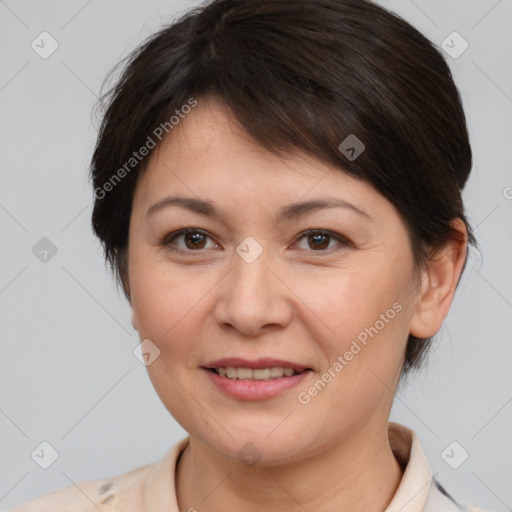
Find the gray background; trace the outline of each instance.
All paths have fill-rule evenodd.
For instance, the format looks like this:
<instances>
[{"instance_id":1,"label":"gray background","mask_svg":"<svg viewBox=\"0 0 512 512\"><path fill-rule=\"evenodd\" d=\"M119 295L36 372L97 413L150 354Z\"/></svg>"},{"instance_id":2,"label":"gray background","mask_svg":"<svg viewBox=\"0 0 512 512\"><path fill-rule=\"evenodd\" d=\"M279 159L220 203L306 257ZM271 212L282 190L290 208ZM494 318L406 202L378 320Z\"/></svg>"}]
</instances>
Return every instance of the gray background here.
<instances>
[{"instance_id":1,"label":"gray background","mask_svg":"<svg viewBox=\"0 0 512 512\"><path fill-rule=\"evenodd\" d=\"M112 66L158 27L197 2L150 0L72 1L0 0L0 37L1 59L0 92L1 181L0 194L1 250L0 281L0 508L10 508L21 502L81 480L109 477L158 459L185 434L163 406L151 385L144 366L132 355L139 338L130 323L130 308L106 272L100 248L90 229L92 194L86 175L98 122L90 116L103 79ZM512 1L387 0L379 2L398 13L438 45L453 31L459 32L470 46L458 59L447 57L464 101L474 153L474 171L464 195L470 220L476 231L483 256L473 253L449 316L431 355L428 369L397 393L391 418L416 430L438 479L460 501L498 512L512 509L512 379L510 368L512 357L512 213L511 143L512 139L512 58ZM50 442L60 456L46 471L33 462L31 453L43 441ZM48 31L60 46L48 59L42 59L30 46L41 31ZM50 238L58 252L44 264L31 250L42 237ZM458 459L465 449L470 457L455 470L440 455L451 442L458 441L451 460Z\"/></svg>"}]
</instances>

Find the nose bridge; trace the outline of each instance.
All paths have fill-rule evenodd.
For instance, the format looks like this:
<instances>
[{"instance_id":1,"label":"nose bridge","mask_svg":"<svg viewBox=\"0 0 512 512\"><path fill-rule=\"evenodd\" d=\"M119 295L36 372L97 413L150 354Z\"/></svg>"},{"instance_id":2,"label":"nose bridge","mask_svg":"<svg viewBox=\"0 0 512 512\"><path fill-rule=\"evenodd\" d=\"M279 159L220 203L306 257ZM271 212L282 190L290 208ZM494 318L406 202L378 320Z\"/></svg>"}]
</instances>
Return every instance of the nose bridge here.
<instances>
[{"instance_id":1,"label":"nose bridge","mask_svg":"<svg viewBox=\"0 0 512 512\"><path fill-rule=\"evenodd\" d=\"M238 305L242 301L248 301L252 306L252 308L260 308L269 301L270 297L268 293L272 287L268 287L270 271L268 267L269 261L269 254L268 249L264 249L263 246L252 237L247 237L244 241L239 244L236 249L236 255L234 255L234 268L229 285L230 289L229 292Z\"/></svg>"},{"instance_id":2,"label":"nose bridge","mask_svg":"<svg viewBox=\"0 0 512 512\"><path fill-rule=\"evenodd\" d=\"M233 257L233 270L228 274L217 309L218 322L229 324L241 331L254 334L261 328L270 324L277 324L283 326L288 323L290 315L290 306L286 298L286 289L273 274L268 249L251 237L247 237L244 241L239 244Z\"/></svg>"}]
</instances>

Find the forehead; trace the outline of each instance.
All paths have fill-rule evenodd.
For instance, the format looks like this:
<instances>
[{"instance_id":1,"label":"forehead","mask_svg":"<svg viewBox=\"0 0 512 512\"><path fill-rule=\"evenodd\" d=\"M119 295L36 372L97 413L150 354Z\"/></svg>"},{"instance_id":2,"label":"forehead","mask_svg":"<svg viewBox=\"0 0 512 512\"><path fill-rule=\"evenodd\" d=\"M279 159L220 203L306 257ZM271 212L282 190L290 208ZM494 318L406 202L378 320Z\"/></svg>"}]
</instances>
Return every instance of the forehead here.
<instances>
[{"instance_id":1,"label":"forehead","mask_svg":"<svg viewBox=\"0 0 512 512\"><path fill-rule=\"evenodd\" d=\"M262 205L278 205L316 197L335 196L360 204L363 210L393 209L392 205L368 183L350 176L339 167L335 167L300 151L279 156L256 143L221 102L211 99L198 101L197 106L168 133L151 155L146 169L137 186L135 202L147 205L159 199L167 193L175 192L207 198L219 203L237 207L255 203Z\"/></svg>"},{"instance_id":2,"label":"forehead","mask_svg":"<svg viewBox=\"0 0 512 512\"><path fill-rule=\"evenodd\" d=\"M148 167L161 171L164 168L186 168L195 174L204 169L204 174L212 175L211 170L215 170L214 178L241 177L257 167L259 172L250 172L259 176L275 174L279 171L288 172L294 176L299 174L323 176L331 167L302 152L289 153L282 158L258 144L239 124L235 117L223 103L213 98L206 98L199 101L197 106L166 135L151 157Z\"/></svg>"}]
</instances>

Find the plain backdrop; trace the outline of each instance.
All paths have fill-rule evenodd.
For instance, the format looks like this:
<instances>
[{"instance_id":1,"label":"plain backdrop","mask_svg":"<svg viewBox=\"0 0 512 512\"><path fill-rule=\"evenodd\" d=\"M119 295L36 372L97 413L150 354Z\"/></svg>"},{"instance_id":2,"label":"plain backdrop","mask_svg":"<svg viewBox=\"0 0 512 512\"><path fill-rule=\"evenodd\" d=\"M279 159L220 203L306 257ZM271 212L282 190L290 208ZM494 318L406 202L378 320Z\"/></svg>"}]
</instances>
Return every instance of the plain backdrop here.
<instances>
[{"instance_id":1,"label":"plain backdrop","mask_svg":"<svg viewBox=\"0 0 512 512\"><path fill-rule=\"evenodd\" d=\"M107 478L161 458L174 442L187 435L161 404L143 366L132 353L139 340L130 323L130 308L108 273L90 227L92 193L87 174L98 123L91 114L106 72L151 33L197 3L180 0L68 0L64 1L0 0L0 171L0 252L0 508L7 509L29 499L85 479ZM396 395L391 418L416 430L438 480L460 501L498 512L512 509L512 260L512 68L511 0L384 0L380 3L405 18L441 48L446 37L459 51L466 40L469 46L457 59L446 55L465 104L474 155L473 173L464 195L469 219L477 234L481 255L473 251L449 317L436 340L427 367ZM44 441L50 444L59 456L48 469L42 469L30 456ZM33 47L44 36L46 52L58 43L55 53L44 59ZM446 462L446 448L459 459L469 456L456 470ZM40 247L47 249L46 261L41 261Z\"/></svg>"}]
</instances>

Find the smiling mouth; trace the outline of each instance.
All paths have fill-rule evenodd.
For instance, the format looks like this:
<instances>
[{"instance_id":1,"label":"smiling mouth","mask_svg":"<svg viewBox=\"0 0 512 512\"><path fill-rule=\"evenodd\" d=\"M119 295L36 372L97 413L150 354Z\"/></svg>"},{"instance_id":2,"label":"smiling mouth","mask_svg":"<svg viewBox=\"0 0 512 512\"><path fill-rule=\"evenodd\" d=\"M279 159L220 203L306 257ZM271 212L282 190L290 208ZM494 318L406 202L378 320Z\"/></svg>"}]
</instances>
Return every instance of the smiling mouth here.
<instances>
[{"instance_id":1,"label":"smiling mouth","mask_svg":"<svg viewBox=\"0 0 512 512\"><path fill-rule=\"evenodd\" d=\"M279 367L261 368L255 369L240 367L220 367L218 368L207 368L208 370L213 372L222 377L233 380L244 380L265 381L278 379L286 377L290 377L309 371L309 369L298 371L292 368Z\"/></svg>"}]
</instances>

